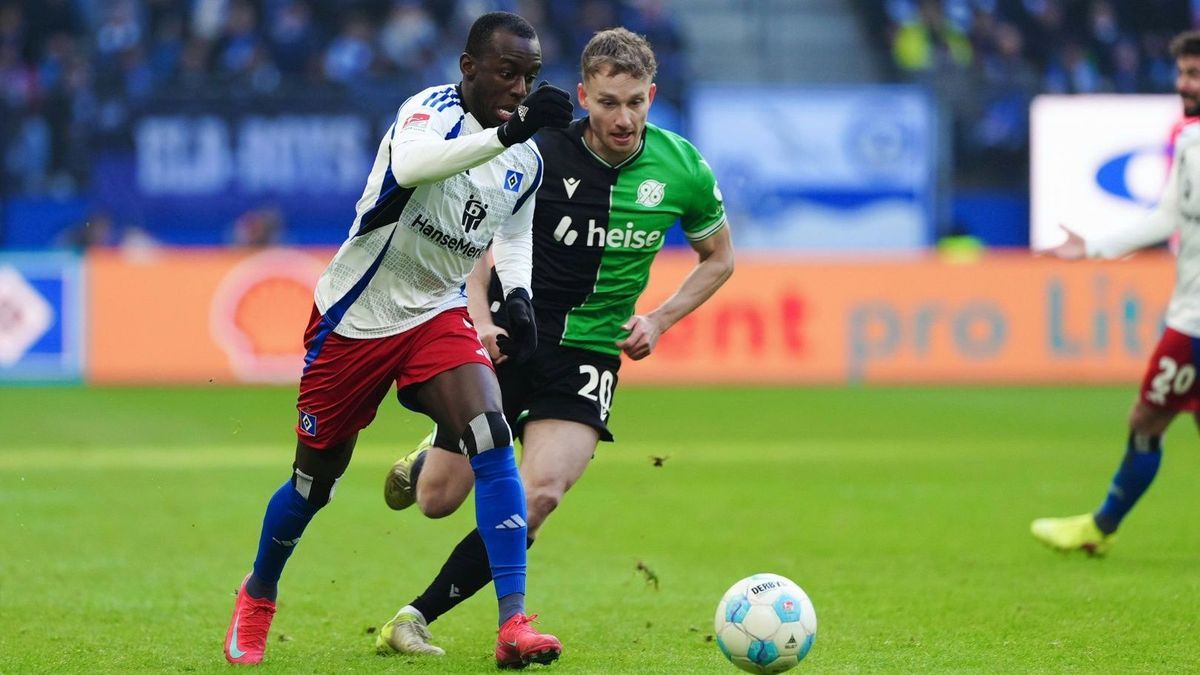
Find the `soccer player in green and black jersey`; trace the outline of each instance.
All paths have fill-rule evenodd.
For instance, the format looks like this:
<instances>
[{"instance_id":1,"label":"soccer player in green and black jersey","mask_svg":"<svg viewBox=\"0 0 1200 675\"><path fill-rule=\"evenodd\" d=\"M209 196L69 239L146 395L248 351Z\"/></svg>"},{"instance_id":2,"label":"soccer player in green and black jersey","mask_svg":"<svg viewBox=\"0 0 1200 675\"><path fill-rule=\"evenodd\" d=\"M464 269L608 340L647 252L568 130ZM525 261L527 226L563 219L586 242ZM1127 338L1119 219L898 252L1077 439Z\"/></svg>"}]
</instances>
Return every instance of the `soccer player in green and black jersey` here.
<instances>
[{"instance_id":1,"label":"soccer player in green and black jersey","mask_svg":"<svg viewBox=\"0 0 1200 675\"><path fill-rule=\"evenodd\" d=\"M598 32L583 50L578 100L589 115L564 130L547 130L535 138L546 165L534 216L532 289L539 339L533 354L519 354L504 329L499 297L488 297L489 286L497 290L487 266L478 266L467 283L469 308L477 333L497 366L507 421L522 440L521 474L525 485L529 540L585 470L600 440L612 441L607 425L622 354L637 361L651 354L662 334L705 301L731 276L735 256L722 202L711 168L686 139L645 122L655 93L655 58L645 39L621 28ZM445 652L431 644L427 624L485 586L492 579L486 552L477 529L461 541L430 586L383 627L376 642L380 651L439 655ZM451 439L435 435L391 468L384 491L389 507L403 509L415 502L428 517L440 517L454 511L472 487ZM635 314L635 304L647 285L651 263L663 244L665 233L678 221L700 260L672 296L647 314Z\"/></svg>"}]
</instances>

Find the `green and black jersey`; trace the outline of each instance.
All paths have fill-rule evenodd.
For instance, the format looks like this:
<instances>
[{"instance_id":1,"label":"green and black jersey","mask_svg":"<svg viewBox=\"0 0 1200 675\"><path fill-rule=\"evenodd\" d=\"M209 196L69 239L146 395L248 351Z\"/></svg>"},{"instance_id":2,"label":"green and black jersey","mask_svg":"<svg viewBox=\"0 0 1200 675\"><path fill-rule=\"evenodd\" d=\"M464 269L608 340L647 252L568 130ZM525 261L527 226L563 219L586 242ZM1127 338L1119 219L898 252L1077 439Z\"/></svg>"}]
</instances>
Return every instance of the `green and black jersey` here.
<instances>
[{"instance_id":1,"label":"green and black jersey","mask_svg":"<svg viewBox=\"0 0 1200 675\"><path fill-rule=\"evenodd\" d=\"M537 194L533 228L533 266L532 287L540 340L615 355L621 352L614 344L628 334L620 327L634 312L636 301L647 285L651 263L663 244L666 231L678 221L689 240L698 241L713 235L726 225L725 209L711 169L693 145L679 135L647 124L640 149L618 166L609 165L586 146L582 135L589 121L585 118L561 130L545 129L535 139L544 159L545 177Z\"/></svg>"}]
</instances>

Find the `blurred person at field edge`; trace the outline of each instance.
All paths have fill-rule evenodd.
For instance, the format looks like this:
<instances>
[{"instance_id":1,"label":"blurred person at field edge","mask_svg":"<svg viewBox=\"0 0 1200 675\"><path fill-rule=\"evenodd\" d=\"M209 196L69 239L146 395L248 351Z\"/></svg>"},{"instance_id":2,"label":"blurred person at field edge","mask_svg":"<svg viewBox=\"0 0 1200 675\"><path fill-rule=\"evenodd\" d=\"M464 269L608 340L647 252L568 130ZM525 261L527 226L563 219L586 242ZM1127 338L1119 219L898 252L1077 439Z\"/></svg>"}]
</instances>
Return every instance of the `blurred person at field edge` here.
<instances>
[{"instance_id":1,"label":"blurred person at field edge","mask_svg":"<svg viewBox=\"0 0 1200 675\"><path fill-rule=\"evenodd\" d=\"M1103 237L1085 238L1065 227L1067 241L1047 251L1065 260L1092 257L1116 258L1165 241L1174 231L1180 233L1176 283L1166 314L1166 327L1150 360L1129 419L1129 432L1126 449L1104 501L1095 512L1071 517L1037 519L1030 525L1033 536L1052 548L1066 551L1081 550L1093 555L1103 555L1111 549L1117 528L1153 481L1161 462L1163 434L1179 413L1190 413L1200 426L1200 389L1195 375L1200 353L1200 235L1190 220L1200 207L1200 193L1191 187L1200 181L1200 31L1182 33L1172 41L1170 49L1177 62L1176 88L1186 117L1175 130L1173 164L1159 204L1141 225Z\"/></svg>"},{"instance_id":2,"label":"blurred person at field edge","mask_svg":"<svg viewBox=\"0 0 1200 675\"><path fill-rule=\"evenodd\" d=\"M646 122L655 96L656 56L645 39L624 28L598 31L583 49L577 99L589 115L565 129L545 129L536 138L546 158L546 181L535 208L532 286L539 338L533 357L521 364L505 357L503 346L514 329L503 313L505 303L496 276L478 267L468 281L468 306L480 337L497 366L506 416L522 442L521 472L527 487L527 521L530 541L586 469L600 442L614 440L607 425L623 356L639 361L654 352L660 336L712 296L733 273L734 251L721 195L710 167L688 140ZM432 644L427 625L486 586L492 578L481 531L475 530L461 540L428 588L384 625L375 642L382 652L440 655L445 651ZM425 516L446 516L465 500L471 488L460 467L465 460L452 450L455 437L439 427L419 447L394 464L385 481L385 501L395 510L418 504ZM666 232L678 221L699 260L672 296L643 315L635 310Z\"/></svg>"},{"instance_id":3,"label":"blurred person at field edge","mask_svg":"<svg viewBox=\"0 0 1200 675\"><path fill-rule=\"evenodd\" d=\"M233 241L236 246L251 248L261 248L271 246L279 243L284 229L283 214L279 207L272 205L251 209L240 215L233 224Z\"/></svg>"},{"instance_id":4,"label":"blurred person at field edge","mask_svg":"<svg viewBox=\"0 0 1200 675\"><path fill-rule=\"evenodd\" d=\"M118 234L112 215L106 210L98 209L87 215L84 220L61 232L57 239L58 245L81 252L94 248L115 246L118 242Z\"/></svg>"},{"instance_id":5,"label":"blurred person at field edge","mask_svg":"<svg viewBox=\"0 0 1200 675\"><path fill-rule=\"evenodd\" d=\"M427 415L456 439L454 445L464 456L460 469L475 486L476 521L484 538L496 584L500 628L494 654L500 667L557 660L563 645L553 636L534 631L525 612L526 552L525 498L493 364L470 321L462 288L468 275L492 244L512 331L509 353L520 360L533 351L537 336L530 296L532 216L543 173L541 155L530 139L542 127L567 127L573 110L567 92L551 86L530 88L541 66L540 48L533 26L516 14L492 13L479 17L471 27L460 61L461 82L430 87L406 99L382 139L346 241L317 281L311 319L305 334L306 357L299 387L297 441L291 476L268 501L252 572L242 581L223 646L230 663L255 664L263 659L282 570L314 515L330 502L349 462L360 431L369 425L394 383L400 403Z\"/></svg>"}]
</instances>

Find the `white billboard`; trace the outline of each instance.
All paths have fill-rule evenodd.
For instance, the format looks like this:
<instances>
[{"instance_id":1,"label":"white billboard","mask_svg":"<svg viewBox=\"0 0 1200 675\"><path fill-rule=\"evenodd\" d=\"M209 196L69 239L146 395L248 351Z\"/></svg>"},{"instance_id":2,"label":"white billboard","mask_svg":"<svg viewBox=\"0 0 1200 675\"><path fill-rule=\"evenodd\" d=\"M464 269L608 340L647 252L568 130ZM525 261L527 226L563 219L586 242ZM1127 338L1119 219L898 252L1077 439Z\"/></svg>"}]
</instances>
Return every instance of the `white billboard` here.
<instances>
[{"instance_id":1,"label":"white billboard","mask_svg":"<svg viewBox=\"0 0 1200 675\"><path fill-rule=\"evenodd\" d=\"M1040 249L1060 243L1064 237L1059 225L1065 225L1087 237L1126 227L1135 227L1156 202L1167 175L1170 131L1183 115L1178 95L1047 95L1036 97L1031 108L1031 247Z\"/></svg>"}]
</instances>

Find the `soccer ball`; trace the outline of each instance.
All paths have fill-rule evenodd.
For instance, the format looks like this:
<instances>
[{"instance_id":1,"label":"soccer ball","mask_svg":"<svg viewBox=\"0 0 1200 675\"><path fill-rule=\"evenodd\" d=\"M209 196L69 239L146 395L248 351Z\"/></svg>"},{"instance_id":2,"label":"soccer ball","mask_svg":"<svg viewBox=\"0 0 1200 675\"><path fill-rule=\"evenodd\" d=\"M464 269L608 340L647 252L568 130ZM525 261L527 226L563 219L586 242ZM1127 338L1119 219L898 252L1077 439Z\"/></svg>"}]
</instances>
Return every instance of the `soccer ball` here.
<instances>
[{"instance_id":1,"label":"soccer ball","mask_svg":"<svg viewBox=\"0 0 1200 675\"><path fill-rule=\"evenodd\" d=\"M814 608L806 593L790 579L774 574L756 574L737 582L727 591L717 607L714 626L717 645L726 658L741 669L756 673L778 673L796 666L808 653L814 641L817 625Z\"/></svg>"}]
</instances>

